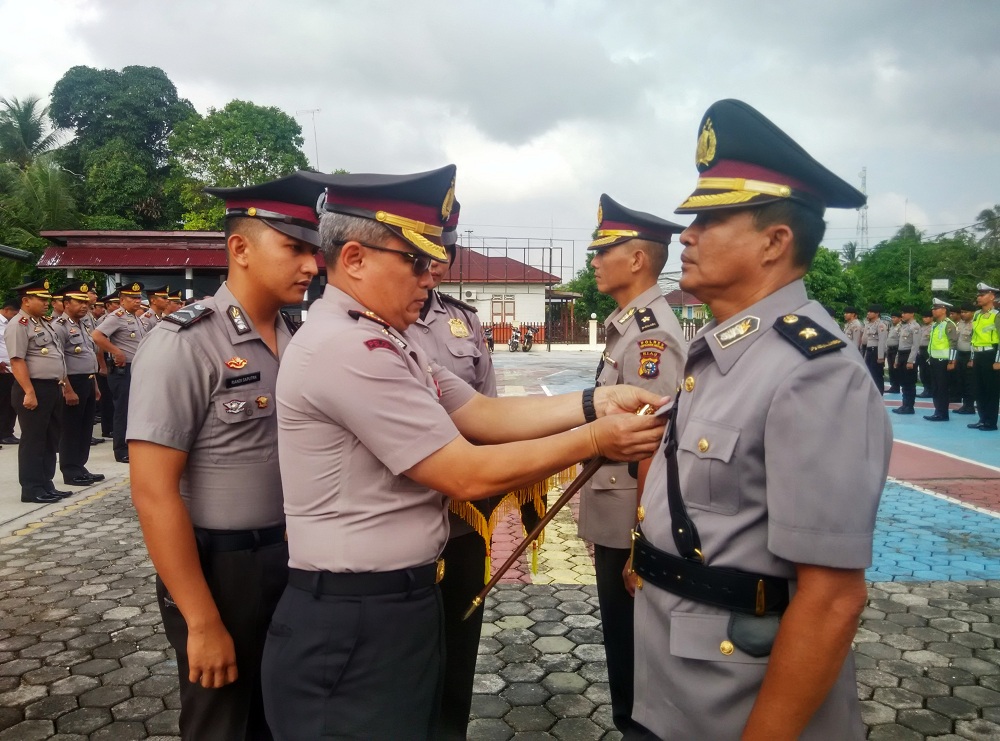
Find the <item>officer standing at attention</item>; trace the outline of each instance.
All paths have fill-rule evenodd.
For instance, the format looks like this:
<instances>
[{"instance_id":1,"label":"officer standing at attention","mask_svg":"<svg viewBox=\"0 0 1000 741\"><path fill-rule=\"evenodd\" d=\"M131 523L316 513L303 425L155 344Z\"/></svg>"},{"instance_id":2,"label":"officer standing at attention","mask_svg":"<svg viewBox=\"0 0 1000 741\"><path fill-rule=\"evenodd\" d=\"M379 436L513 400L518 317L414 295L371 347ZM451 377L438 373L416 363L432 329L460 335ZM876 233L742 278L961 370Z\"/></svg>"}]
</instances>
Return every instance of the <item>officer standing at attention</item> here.
<instances>
[{"instance_id":1,"label":"officer standing at attention","mask_svg":"<svg viewBox=\"0 0 1000 741\"><path fill-rule=\"evenodd\" d=\"M21 309L5 326L5 341L10 360L10 369L16 382L12 390L12 399L21 431L18 455L18 470L22 502L53 503L72 494L57 490L53 484L64 404L63 394L66 387L66 371L61 344L49 321L44 318L50 298L48 280L40 280L19 286L13 290L20 296Z\"/></svg>"},{"instance_id":2,"label":"officer standing at attention","mask_svg":"<svg viewBox=\"0 0 1000 741\"><path fill-rule=\"evenodd\" d=\"M1000 313L993 305L997 289L981 281L977 286L978 293L976 301L979 308L972 316L973 333L971 339L973 368L976 386L976 405L979 416L979 422L966 426L985 431L996 431L1000 401L1000 335L998 324Z\"/></svg>"},{"instance_id":3,"label":"officer standing at attention","mask_svg":"<svg viewBox=\"0 0 1000 741\"><path fill-rule=\"evenodd\" d=\"M419 317L434 281L429 271L431 261L447 261L441 233L453 205L455 166L415 175L307 175L328 185L320 231L329 283L283 356L277 389L280 456L290 559L289 584L273 616L263 661L264 699L268 720L277 738L433 739L441 696L443 620L436 562L448 539L448 497L460 501L480 499L539 481L585 458L640 459L654 450L663 430L658 418L616 413L664 400L634 387L599 388L553 397L489 398L428 358L408 329Z\"/></svg>"},{"instance_id":4,"label":"officer standing at attention","mask_svg":"<svg viewBox=\"0 0 1000 741\"><path fill-rule=\"evenodd\" d=\"M278 312L283 305L300 303L317 271L315 256L318 240L315 202L323 188L294 175L247 188L215 188L205 191L225 199L228 276L215 295L167 316L144 340L135 358L129 429L132 493L150 556L157 571L157 596L166 634L177 653L181 695L180 729L184 739L272 739L262 710L260 661L270 617L287 581L287 551L278 460L275 390L279 361L292 336Z\"/></svg>"},{"instance_id":5,"label":"officer standing at attention","mask_svg":"<svg viewBox=\"0 0 1000 741\"><path fill-rule=\"evenodd\" d=\"M902 414L914 414L917 374L916 365L919 348L918 344L921 328L914 318L916 310L913 305L904 305L901 309L901 317L899 349L896 360L896 366L899 376L902 397L900 406L893 409L893 413Z\"/></svg>"},{"instance_id":6,"label":"officer standing at attention","mask_svg":"<svg viewBox=\"0 0 1000 741\"><path fill-rule=\"evenodd\" d=\"M143 324L135 314L141 303L143 284L138 281L119 288L121 308L109 313L92 336L96 345L111 356L113 365L109 369L108 383L114 399L113 442L115 459L119 462L129 463L127 440L127 425L131 378L131 364L144 333Z\"/></svg>"},{"instance_id":7,"label":"officer standing at attention","mask_svg":"<svg viewBox=\"0 0 1000 741\"><path fill-rule=\"evenodd\" d=\"M113 437L114 401L108 380L113 363L111 356L98 347L99 363L99 368L97 381L101 396L98 407L101 420L101 439ZM116 291L99 299L98 303L104 307L104 312L99 315L95 312L94 330L96 330L110 314L118 309L121 303Z\"/></svg>"},{"instance_id":8,"label":"officer standing at attention","mask_svg":"<svg viewBox=\"0 0 1000 741\"><path fill-rule=\"evenodd\" d=\"M863 353L864 331L863 326L858 317L858 309L852 306L847 306L844 311L844 318L845 322L843 331L851 344Z\"/></svg>"},{"instance_id":9,"label":"officer standing at attention","mask_svg":"<svg viewBox=\"0 0 1000 741\"><path fill-rule=\"evenodd\" d=\"M884 378L884 371L887 346L887 340L888 330L880 315L882 310L881 306L873 304L869 306L863 329L863 352L866 365L881 395L885 393Z\"/></svg>"},{"instance_id":10,"label":"officer standing at attention","mask_svg":"<svg viewBox=\"0 0 1000 741\"><path fill-rule=\"evenodd\" d=\"M149 308L140 317L144 325L145 332L148 332L160 323L165 312L167 312L170 294L168 284L160 287L147 289L146 293L149 304Z\"/></svg>"},{"instance_id":11,"label":"officer standing at attention","mask_svg":"<svg viewBox=\"0 0 1000 741\"><path fill-rule=\"evenodd\" d=\"M88 284L73 281L59 291L64 297L64 313L51 323L60 340L65 361L68 386L65 391L65 402L59 451L59 465L65 485L88 486L105 478L104 474L91 474L85 466L89 460L96 405L99 394L96 379L98 368L97 349L83 323L89 309Z\"/></svg>"},{"instance_id":12,"label":"officer standing at attention","mask_svg":"<svg viewBox=\"0 0 1000 741\"><path fill-rule=\"evenodd\" d=\"M678 321L656 282L667 260L670 239L685 227L643 212L627 208L602 193L599 202L597 235L589 247L598 291L614 298L617 307L604 321L607 343L596 373L596 386L635 385L662 396L674 395L680 383L687 347ZM614 724L623 733L631 724L633 693L633 600L621 578L630 554L631 534L650 459L634 464L606 464L590 479L581 492L578 521L578 536L592 544Z\"/></svg>"},{"instance_id":13,"label":"officer standing at attention","mask_svg":"<svg viewBox=\"0 0 1000 741\"><path fill-rule=\"evenodd\" d=\"M971 358L972 352L971 340L973 331L972 319L975 311L975 306L970 303L963 303L960 308L960 319L956 324L958 334L956 364L956 373L962 406L953 413L966 415L975 413L975 384L974 371Z\"/></svg>"},{"instance_id":14,"label":"officer standing at attention","mask_svg":"<svg viewBox=\"0 0 1000 741\"><path fill-rule=\"evenodd\" d=\"M934 320L930 335L928 348L929 362L929 373L932 379L934 406L934 414L924 416L926 420L934 422L949 420L949 409L950 389L949 376L955 369L956 364L958 332L954 322L947 316L947 310L951 305L935 297L932 302L932 315Z\"/></svg>"},{"instance_id":15,"label":"officer standing at attention","mask_svg":"<svg viewBox=\"0 0 1000 741\"><path fill-rule=\"evenodd\" d=\"M852 351L819 303L808 300L802 279L822 239L824 207L859 208L866 197L820 164L755 109L737 100L724 100L711 106L702 120L696 159L701 174L696 190L676 211L697 216L679 239L683 243L681 288L709 304L714 318L690 344L682 389L670 414L672 422L647 477L633 561L636 577L636 694L633 719L650 732L626 734L626 738L699 739L864 739L851 644L867 599L864 569L870 564L876 512L887 473L892 436L882 401L859 354ZM842 436L828 455L814 456L816 449L829 447L831 419L860 434Z\"/></svg>"},{"instance_id":16,"label":"officer standing at attention","mask_svg":"<svg viewBox=\"0 0 1000 741\"><path fill-rule=\"evenodd\" d=\"M891 321L890 325L887 329L886 344L886 357L890 387L886 392L895 394L900 392L899 381L899 375L896 365L896 358L898 353L901 318L901 314L898 310L894 310L891 314Z\"/></svg>"},{"instance_id":17,"label":"officer standing at attention","mask_svg":"<svg viewBox=\"0 0 1000 741\"><path fill-rule=\"evenodd\" d=\"M930 373L928 348L933 320L932 313L927 310L920 312L921 321L919 339L919 346L917 364L918 376L923 388L922 392L916 398L932 398L934 380Z\"/></svg>"},{"instance_id":18,"label":"officer standing at attention","mask_svg":"<svg viewBox=\"0 0 1000 741\"><path fill-rule=\"evenodd\" d=\"M11 393L14 383L14 378L10 370L10 358L7 352L4 337L4 331L8 322L15 317L20 308L20 302L12 299L3 302L0 308L0 444L9 445L15 445L19 443L19 439L14 434L14 428L16 420L16 413L12 404Z\"/></svg>"}]
</instances>

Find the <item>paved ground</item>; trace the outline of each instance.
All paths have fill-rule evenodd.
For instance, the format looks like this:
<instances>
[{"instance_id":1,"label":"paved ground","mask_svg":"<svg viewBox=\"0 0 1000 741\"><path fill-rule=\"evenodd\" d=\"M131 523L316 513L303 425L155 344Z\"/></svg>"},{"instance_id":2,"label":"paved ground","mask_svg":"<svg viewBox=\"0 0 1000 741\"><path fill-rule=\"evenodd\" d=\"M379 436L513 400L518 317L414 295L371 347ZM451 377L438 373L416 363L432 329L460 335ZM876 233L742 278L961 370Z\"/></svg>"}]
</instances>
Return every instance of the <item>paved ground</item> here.
<instances>
[{"instance_id":1,"label":"paved ground","mask_svg":"<svg viewBox=\"0 0 1000 741\"><path fill-rule=\"evenodd\" d=\"M0 739L94 739L175 738L177 715L176 664L162 634L152 586L153 575L129 500L128 480L122 475L80 493L63 505L17 507L15 450L0 450L0 480L6 501L0 507L5 536L0 539ZM928 466L927 452L913 446L896 446L892 476L879 513L876 562L870 571L870 600L857 635L858 687L871 739L1000 739L1000 537L996 454L1000 439L966 429L963 416L944 428L909 417L896 426L899 438L950 452ZM610 723L606 677L592 566L586 545L576 539L573 507L557 516L538 555L537 575L527 557L488 600L470 732L471 739L617 739ZM500 350L496 356L503 393L556 392L582 387L591 381L596 353L509 354ZM499 565L521 532L513 516L499 530L492 559ZM112 464L96 460L91 470L124 474ZM99 457L110 457L109 444L94 448Z\"/></svg>"}]
</instances>

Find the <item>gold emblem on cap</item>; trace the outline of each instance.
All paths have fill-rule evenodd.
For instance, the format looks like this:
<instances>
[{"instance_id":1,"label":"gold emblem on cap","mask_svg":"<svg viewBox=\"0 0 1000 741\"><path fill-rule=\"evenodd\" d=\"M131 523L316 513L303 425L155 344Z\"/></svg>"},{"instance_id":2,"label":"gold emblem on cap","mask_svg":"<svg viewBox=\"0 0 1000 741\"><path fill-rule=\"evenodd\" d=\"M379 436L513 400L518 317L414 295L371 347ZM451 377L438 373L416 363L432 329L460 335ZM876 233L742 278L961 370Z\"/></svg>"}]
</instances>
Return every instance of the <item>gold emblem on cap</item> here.
<instances>
[{"instance_id":1,"label":"gold emblem on cap","mask_svg":"<svg viewBox=\"0 0 1000 741\"><path fill-rule=\"evenodd\" d=\"M793 324L798 322L799 318L796 315L790 314L783 317L783 322L787 324Z\"/></svg>"},{"instance_id":2,"label":"gold emblem on cap","mask_svg":"<svg viewBox=\"0 0 1000 741\"><path fill-rule=\"evenodd\" d=\"M812 339L818 335L818 333L814 328L808 327L799 332L799 336L800 336L807 340Z\"/></svg>"},{"instance_id":3,"label":"gold emblem on cap","mask_svg":"<svg viewBox=\"0 0 1000 741\"><path fill-rule=\"evenodd\" d=\"M454 177L442 203L441 215L442 222L446 222L449 218L454 205L455 197L455 180Z\"/></svg>"},{"instance_id":4,"label":"gold emblem on cap","mask_svg":"<svg viewBox=\"0 0 1000 741\"><path fill-rule=\"evenodd\" d=\"M601 204L600 203L598 208L597 215L597 222L599 226L603 221L603 208Z\"/></svg>"},{"instance_id":5,"label":"gold emblem on cap","mask_svg":"<svg viewBox=\"0 0 1000 741\"><path fill-rule=\"evenodd\" d=\"M256 207L251 207L247 209L247 215L252 217L256 215L257 211Z\"/></svg>"},{"instance_id":6,"label":"gold emblem on cap","mask_svg":"<svg viewBox=\"0 0 1000 741\"><path fill-rule=\"evenodd\" d=\"M43 284L43 288L47 291L50 287L49 281L47 280L45 280Z\"/></svg>"},{"instance_id":7,"label":"gold emblem on cap","mask_svg":"<svg viewBox=\"0 0 1000 741\"><path fill-rule=\"evenodd\" d=\"M449 325L451 333L454 337L461 338L465 338L470 336L469 330L461 319L457 318L449 319Z\"/></svg>"},{"instance_id":8,"label":"gold emblem on cap","mask_svg":"<svg viewBox=\"0 0 1000 741\"><path fill-rule=\"evenodd\" d=\"M696 165L710 165L714 159L716 154L717 142L713 124L710 118L706 119L699 137L696 153Z\"/></svg>"},{"instance_id":9,"label":"gold emblem on cap","mask_svg":"<svg viewBox=\"0 0 1000 741\"><path fill-rule=\"evenodd\" d=\"M691 376L687 376L684 381L684 390L688 392L692 392L695 387L695 379Z\"/></svg>"},{"instance_id":10,"label":"gold emblem on cap","mask_svg":"<svg viewBox=\"0 0 1000 741\"><path fill-rule=\"evenodd\" d=\"M697 444L698 449L702 454L708 451L710 447L709 441L705 438L700 438Z\"/></svg>"},{"instance_id":11,"label":"gold emblem on cap","mask_svg":"<svg viewBox=\"0 0 1000 741\"><path fill-rule=\"evenodd\" d=\"M89 289L87 284L85 283L80 286L80 292L86 293Z\"/></svg>"},{"instance_id":12,"label":"gold emblem on cap","mask_svg":"<svg viewBox=\"0 0 1000 741\"><path fill-rule=\"evenodd\" d=\"M734 644L728 640L723 640L720 645L720 651L723 655L728 656L733 654L735 649Z\"/></svg>"}]
</instances>

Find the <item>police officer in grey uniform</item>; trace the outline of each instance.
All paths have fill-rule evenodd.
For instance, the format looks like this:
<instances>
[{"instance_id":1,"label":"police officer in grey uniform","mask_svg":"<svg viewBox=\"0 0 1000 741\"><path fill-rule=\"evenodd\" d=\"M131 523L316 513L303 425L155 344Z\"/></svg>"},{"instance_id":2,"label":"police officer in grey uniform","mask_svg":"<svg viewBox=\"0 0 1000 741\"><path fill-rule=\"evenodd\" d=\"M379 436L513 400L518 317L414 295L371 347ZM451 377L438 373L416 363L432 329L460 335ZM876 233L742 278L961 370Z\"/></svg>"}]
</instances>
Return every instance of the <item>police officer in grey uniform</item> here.
<instances>
[{"instance_id":1,"label":"police officer in grey uniform","mask_svg":"<svg viewBox=\"0 0 1000 741\"><path fill-rule=\"evenodd\" d=\"M956 324L958 335L955 373L961 404L960 408L953 411L957 414L968 415L976 414L975 401L975 380L971 357L972 353L971 339L973 331L972 318L976 308L970 303L963 303L960 307L960 319Z\"/></svg>"},{"instance_id":2,"label":"police officer in grey uniform","mask_svg":"<svg viewBox=\"0 0 1000 741\"><path fill-rule=\"evenodd\" d=\"M440 696L443 629L436 562L448 538L447 498L477 500L543 479L586 457L639 458L654 449L662 431L657 418L611 413L663 400L643 390L625 386L552 397L494 399L475 392L468 384L430 359L407 329L418 319L431 287L430 262L448 260L440 235L452 208L455 166L410 176L309 174L328 186L320 230L329 281L283 357L277 388L280 456L290 557L289 583L271 623L263 664L265 709L276 738L426 739L434 736Z\"/></svg>"},{"instance_id":3,"label":"police officer in grey uniform","mask_svg":"<svg viewBox=\"0 0 1000 741\"><path fill-rule=\"evenodd\" d=\"M63 394L66 387L66 371L61 344L49 320L44 318L50 297L48 280L40 280L19 286L14 289L20 297L21 309L7 324L4 331L7 350L10 357L10 369L15 381L11 394L21 433L18 455L18 471L22 502L54 503L72 493L56 489L53 482L64 405Z\"/></svg>"},{"instance_id":4,"label":"police officer in grey uniform","mask_svg":"<svg viewBox=\"0 0 1000 741\"><path fill-rule=\"evenodd\" d=\"M275 390L279 361L292 336L279 311L283 305L300 303L318 269L314 256L318 243L315 203L322 188L294 175L254 187L207 190L226 199L226 243L229 261L228 279L213 296L169 315L143 341L134 361L129 430L132 490L147 546L157 573L157 595L166 634L177 653L181 695L180 730L185 739L272 739L263 712L259 668L268 622L287 580L287 551L278 460Z\"/></svg>"},{"instance_id":5,"label":"police officer in grey uniform","mask_svg":"<svg viewBox=\"0 0 1000 741\"><path fill-rule=\"evenodd\" d=\"M917 398L932 398L934 393L934 379L930 372L928 348L933 320L931 311L925 310L920 313L920 332L918 341L917 374L923 388L921 393L917 394Z\"/></svg>"},{"instance_id":6,"label":"police officer in grey uniform","mask_svg":"<svg viewBox=\"0 0 1000 741\"><path fill-rule=\"evenodd\" d=\"M881 317L881 306L874 304L869 306L865 322L863 326L863 351L866 364L879 391L883 396L885 391L884 380L884 371L886 355L888 330Z\"/></svg>"},{"instance_id":7,"label":"police officer in grey uniform","mask_svg":"<svg viewBox=\"0 0 1000 741\"><path fill-rule=\"evenodd\" d=\"M859 354L853 351L819 303L808 300L802 279L822 239L824 206L858 208L866 196L823 167L756 110L737 100L715 102L702 119L696 159L701 174L696 190L676 211L697 216L679 239L683 243L681 288L709 304L715 318L690 343L684 379L665 439L647 477L635 548L636 602L636 692L633 719L649 732L626 734L626 738L695 739L780 738L837 740L865 738L850 645L867 599L864 570L871 562L875 515L887 473L892 437L882 401ZM855 433L838 437L837 450L830 450L830 420Z\"/></svg>"},{"instance_id":8,"label":"police officer in grey uniform","mask_svg":"<svg viewBox=\"0 0 1000 741\"><path fill-rule=\"evenodd\" d=\"M899 343L899 337L901 321L901 313L897 310L893 310L891 314L890 324L887 329L886 344L886 363L888 371L890 386L886 393L900 393L898 371L895 366L896 357L898 353Z\"/></svg>"},{"instance_id":9,"label":"police officer in grey uniform","mask_svg":"<svg viewBox=\"0 0 1000 741\"><path fill-rule=\"evenodd\" d=\"M666 262L670 238L684 229L681 225L625 207L602 193L598 211L598 228L590 248L598 291L615 298L617 308L605 319L606 345L596 373L596 386L633 384L663 396L675 395L686 356L686 344L678 321L656 282ZM625 732L630 724L633 694L633 600L621 578L628 559L636 509L650 460L633 464L605 464L582 489L579 507L578 535L593 544L595 570L608 670L613 719L618 730Z\"/></svg>"},{"instance_id":10,"label":"police officer in grey uniform","mask_svg":"<svg viewBox=\"0 0 1000 741\"><path fill-rule=\"evenodd\" d=\"M919 340L921 328L914 318L916 310L913 305L904 305L901 309L901 320L898 353L896 359L896 364L901 391L901 405L893 409L893 413L902 414L915 414L914 406L916 394L917 368L916 364L919 350Z\"/></svg>"},{"instance_id":11,"label":"police officer in grey uniform","mask_svg":"<svg viewBox=\"0 0 1000 741\"><path fill-rule=\"evenodd\" d=\"M96 345L111 356L112 365L108 370L108 383L114 399L113 442L115 459L119 462L129 462L127 439L127 425L131 378L131 365L139 345L145 333L144 325L134 313L141 305L143 283L134 282L122 287L118 291L121 307L107 315L92 336Z\"/></svg>"},{"instance_id":12,"label":"police officer in grey uniform","mask_svg":"<svg viewBox=\"0 0 1000 741\"><path fill-rule=\"evenodd\" d=\"M145 331L147 332L156 327L162 320L163 315L168 309L170 293L168 284L159 287L146 289L146 295L149 302L149 308L140 315L140 320L143 322Z\"/></svg>"},{"instance_id":13,"label":"police officer in grey uniform","mask_svg":"<svg viewBox=\"0 0 1000 741\"><path fill-rule=\"evenodd\" d=\"M65 361L68 386L65 391L65 403L59 452L59 465L65 485L88 486L105 478L104 474L92 474L86 469L89 459L96 404L99 393L96 381L98 368L97 349L84 323L89 307L88 284L74 282L62 287L61 292L64 297L64 313L51 323L59 336Z\"/></svg>"},{"instance_id":14,"label":"police officer in grey uniform","mask_svg":"<svg viewBox=\"0 0 1000 741\"><path fill-rule=\"evenodd\" d=\"M850 343L863 353L864 333L863 325L858 318L858 311L856 307L849 306L844 309L844 318L845 322L843 331Z\"/></svg>"},{"instance_id":15,"label":"police officer in grey uniform","mask_svg":"<svg viewBox=\"0 0 1000 741\"><path fill-rule=\"evenodd\" d=\"M99 363L99 368L97 381L101 396L99 407L101 422L101 439L111 438L113 431L114 409L114 400L108 380L113 363L110 355L98 347ZM94 319L94 330L98 329L108 315L120 308L120 300L116 291L99 299L98 303L104 306L104 311Z\"/></svg>"},{"instance_id":16,"label":"police officer in grey uniform","mask_svg":"<svg viewBox=\"0 0 1000 741\"><path fill-rule=\"evenodd\" d=\"M935 297L932 302L932 315L934 320L930 334L928 350L929 360L929 375L933 379L934 399L934 413L923 418L931 422L949 421L949 410L950 378L956 367L958 331L955 324L946 314L951 305Z\"/></svg>"}]
</instances>

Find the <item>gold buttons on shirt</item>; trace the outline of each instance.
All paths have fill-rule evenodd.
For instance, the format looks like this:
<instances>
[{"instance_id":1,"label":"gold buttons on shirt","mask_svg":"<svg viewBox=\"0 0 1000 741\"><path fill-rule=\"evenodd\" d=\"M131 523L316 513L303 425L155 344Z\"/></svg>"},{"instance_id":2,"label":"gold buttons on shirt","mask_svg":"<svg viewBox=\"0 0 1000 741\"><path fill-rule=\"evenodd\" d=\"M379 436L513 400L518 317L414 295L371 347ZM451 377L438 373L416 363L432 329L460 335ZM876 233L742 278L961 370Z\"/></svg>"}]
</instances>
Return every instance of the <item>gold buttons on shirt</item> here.
<instances>
[{"instance_id":1,"label":"gold buttons on shirt","mask_svg":"<svg viewBox=\"0 0 1000 741\"><path fill-rule=\"evenodd\" d=\"M43 355L47 355L49 351L47 347L43 347L42 349L41 347L40 354Z\"/></svg>"},{"instance_id":2,"label":"gold buttons on shirt","mask_svg":"<svg viewBox=\"0 0 1000 741\"><path fill-rule=\"evenodd\" d=\"M728 640L723 640L720 645L720 651L723 655L728 656L734 653L735 649L733 643Z\"/></svg>"},{"instance_id":3,"label":"gold buttons on shirt","mask_svg":"<svg viewBox=\"0 0 1000 741\"><path fill-rule=\"evenodd\" d=\"M702 454L708 451L710 447L709 441L705 438L701 438L698 442L698 449Z\"/></svg>"},{"instance_id":4,"label":"gold buttons on shirt","mask_svg":"<svg viewBox=\"0 0 1000 741\"><path fill-rule=\"evenodd\" d=\"M695 386L695 379L691 376L687 376L684 381L684 388L688 393L692 392Z\"/></svg>"},{"instance_id":5,"label":"gold buttons on shirt","mask_svg":"<svg viewBox=\"0 0 1000 741\"><path fill-rule=\"evenodd\" d=\"M640 504L637 509L637 518L638 522L644 521L645 515L644 507Z\"/></svg>"},{"instance_id":6,"label":"gold buttons on shirt","mask_svg":"<svg viewBox=\"0 0 1000 741\"><path fill-rule=\"evenodd\" d=\"M616 482L616 477L612 476L609 480L611 484L615 484Z\"/></svg>"},{"instance_id":7,"label":"gold buttons on shirt","mask_svg":"<svg viewBox=\"0 0 1000 741\"><path fill-rule=\"evenodd\" d=\"M78 353L82 352L82 348L78 346L74 348L74 353L78 354Z\"/></svg>"}]
</instances>

